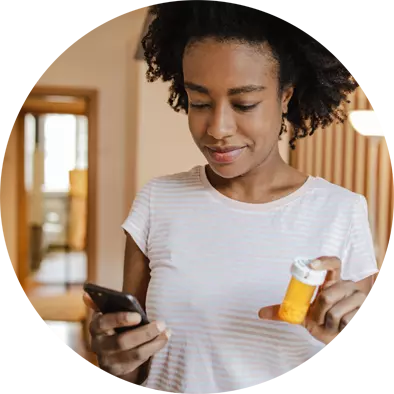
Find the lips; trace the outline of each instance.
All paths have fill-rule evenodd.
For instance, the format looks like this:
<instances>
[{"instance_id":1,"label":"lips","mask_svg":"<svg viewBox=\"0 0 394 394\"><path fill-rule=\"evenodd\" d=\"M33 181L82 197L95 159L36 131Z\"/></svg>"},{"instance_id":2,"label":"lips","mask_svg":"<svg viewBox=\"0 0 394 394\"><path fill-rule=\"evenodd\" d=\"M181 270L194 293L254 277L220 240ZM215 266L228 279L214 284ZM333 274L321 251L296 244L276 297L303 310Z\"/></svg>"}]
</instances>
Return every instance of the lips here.
<instances>
[{"instance_id":1,"label":"lips","mask_svg":"<svg viewBox=\"0 0 394 394\"><path fill-rule=\"evenodd\" d=\"M213 161L217 163L224 163L228 164L233 162L238 159L238 157L242 154L246 147L244 146L227 146L222 147L216 146L207 146L207 150L208 154Z\"/></svg>"},{"instance_id":2,"label":"lips","mask_svg":"<svg viewBox=\"0 0 394 394\"><path fill-rule=\"evenodd\" d=\"M208 146L207 148L215 152L224 153L230 152L241 149L244 147L242 146L227 146L221 147L217 146Z\"/></svg>"}]
</instances>

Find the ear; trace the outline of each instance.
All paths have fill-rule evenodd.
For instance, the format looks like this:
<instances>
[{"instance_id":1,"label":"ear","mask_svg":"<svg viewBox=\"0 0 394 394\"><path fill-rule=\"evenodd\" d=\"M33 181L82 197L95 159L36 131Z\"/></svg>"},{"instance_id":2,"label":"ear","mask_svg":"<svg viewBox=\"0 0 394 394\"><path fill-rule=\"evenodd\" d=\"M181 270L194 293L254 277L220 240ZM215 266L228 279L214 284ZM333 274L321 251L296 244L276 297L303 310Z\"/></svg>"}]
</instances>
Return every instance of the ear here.
<instances>
[{"instance_id":1,"label":"ear","mask_svg":"<svg viewBox=\"0 0 394 394\"><path fill-rule=\"evenodd\" d=\"M282 113L286 114L288 111L288 104L290 101L292 97L294 92L294 88L293 86L289 86L283 90L281 99Z\"/></svg>"}]
</instances>

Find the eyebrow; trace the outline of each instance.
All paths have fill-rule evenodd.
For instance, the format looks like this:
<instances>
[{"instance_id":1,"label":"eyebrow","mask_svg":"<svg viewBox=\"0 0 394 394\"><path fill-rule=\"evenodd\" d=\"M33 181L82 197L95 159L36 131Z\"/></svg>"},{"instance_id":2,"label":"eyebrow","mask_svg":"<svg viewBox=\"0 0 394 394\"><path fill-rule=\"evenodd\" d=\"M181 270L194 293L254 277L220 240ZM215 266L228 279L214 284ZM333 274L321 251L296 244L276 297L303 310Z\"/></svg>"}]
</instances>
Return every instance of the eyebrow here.
<instances>
[{"instance_id":1,"label":"eyebrow","mask_svg":"<svg viewBox=\"0 0 394 394\"><path fill-rule=\"evenodd\" d=\"M228 90L228 95L230 96L247 93L256 92L264 90L265 88L264 86L254 85L246 85L244 86L232 88ZM185 89L189 89L189 90L204 94L209 94L209 90L206 87L189 82L185 82L184 85Z\"/></svg>"}]
</instances>

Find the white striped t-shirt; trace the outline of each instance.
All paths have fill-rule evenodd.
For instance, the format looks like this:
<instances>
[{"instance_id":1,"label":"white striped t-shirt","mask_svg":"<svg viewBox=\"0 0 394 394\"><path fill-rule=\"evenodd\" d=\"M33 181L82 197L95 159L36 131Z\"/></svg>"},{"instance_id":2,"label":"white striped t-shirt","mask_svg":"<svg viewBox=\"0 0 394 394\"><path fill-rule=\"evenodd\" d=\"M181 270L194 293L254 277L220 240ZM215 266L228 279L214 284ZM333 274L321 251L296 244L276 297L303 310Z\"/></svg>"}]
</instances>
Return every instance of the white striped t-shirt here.
<instances>
[{"instance_id":1,"label":"white striped t-shirt","mask_svg":"<svg viewBox=\"0 0 394 394\"><path fill-rule=\"evenodd\" d=\"M301 364L322 349L323 345L312 337L303 327L282 322L269 322L258 319L258 310L264 306L281 303L290 278L290 265L295 257L314 258L321 256L338 256L343 262L342 279L358 281L377 272L377 268L369 225L365 198L319 178L310 177L300 189L284 198L264 204L250 204L233 200L219 193L208 181L204 166L199 166L188 172L157 178L151 181L139 192L123 228L129 233L149 260L151 275L147 297L147 313L150 320L163 320L172 331L169 343L153 358L149 375L144 386L164 391L194 393L211 393L235 390L252 386L276 377Z\"/></svg>"}]
</instances>

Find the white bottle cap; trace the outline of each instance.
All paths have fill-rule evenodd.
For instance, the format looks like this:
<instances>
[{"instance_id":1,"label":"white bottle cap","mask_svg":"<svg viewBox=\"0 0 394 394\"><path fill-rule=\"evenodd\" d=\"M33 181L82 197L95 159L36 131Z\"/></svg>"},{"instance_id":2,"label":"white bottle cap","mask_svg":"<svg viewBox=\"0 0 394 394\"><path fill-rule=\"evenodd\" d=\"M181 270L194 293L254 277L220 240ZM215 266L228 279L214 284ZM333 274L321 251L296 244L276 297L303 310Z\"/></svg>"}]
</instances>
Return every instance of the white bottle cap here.
<instances>
[{"instance_id":1,"label":"white bottle cap","mask_svg":"<svg viewBox=\"0 0 394 394\"><path fill-rule=\"evenodd\" d=\"M319 286L324 283L326 277L327 271L325 270L316 270L312 269L309 265L314 261L310 259L296 258L291 267L291 272L292 276L299 281L305 284L313 286Z\"/></svg>"}]
</instances>

